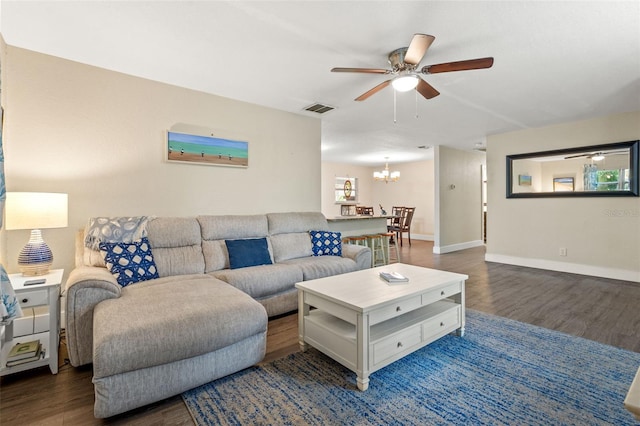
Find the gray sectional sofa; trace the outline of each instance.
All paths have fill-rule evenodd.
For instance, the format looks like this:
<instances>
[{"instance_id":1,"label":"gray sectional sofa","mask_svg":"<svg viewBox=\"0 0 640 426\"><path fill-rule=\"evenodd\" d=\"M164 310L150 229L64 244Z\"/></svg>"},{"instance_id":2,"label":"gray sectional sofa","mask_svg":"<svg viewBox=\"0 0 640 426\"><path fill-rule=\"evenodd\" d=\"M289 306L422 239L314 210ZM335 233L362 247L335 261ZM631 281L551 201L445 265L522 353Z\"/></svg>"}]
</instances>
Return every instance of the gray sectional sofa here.
<instances>
[{"instance_id":1,"label":"gray sectional sofa","mask_svg":"<svg viewBox=\"0 0 640 426\"><path fill-rule=\"evenodd\" d=\"M145 226L158 277L122 287L106 267L101 252L87 248L80 240L76 248L76 268L72 271L66 284L66 334L70 363L75 366L93 363L96 417L107 417L166 398L253 365L264 358L268 317L297 310L297 282L369 268L371 264L371 252L367 247L343 245L341 255L313 256L309 230L328 230L327 220L320 212L300 212L256 215L206 216L173 218L167 217L154 218ZM263 239L267 241L270 264L231 269L226 240Z\"/></svg>"}]
</instances>

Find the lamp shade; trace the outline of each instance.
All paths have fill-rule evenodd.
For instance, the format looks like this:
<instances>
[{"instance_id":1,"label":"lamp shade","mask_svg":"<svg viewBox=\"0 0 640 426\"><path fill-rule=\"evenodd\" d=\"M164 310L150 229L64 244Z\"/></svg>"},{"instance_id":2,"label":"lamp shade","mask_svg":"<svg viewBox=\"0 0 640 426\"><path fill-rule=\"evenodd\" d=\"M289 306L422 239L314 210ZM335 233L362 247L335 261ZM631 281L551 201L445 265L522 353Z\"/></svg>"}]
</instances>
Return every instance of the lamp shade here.
<instances>
[{"instance_id":1,"label":"lamp shade","mask_svg":"<svg viewBox=\"0 0 640 426\"><path fill-rule=\"evenodd\" d=\"M59 228L66 227L68 223L68 194L56 193L14 192L7 192L5 211L6 213L5 222L7 230L31 229L30 239L20 252L18 258L18 266L24 275L40 275L48 273L53 261L53 256L49 247L42 238L41 228Z\"/></svg>"},{"instance_id":2,"label":"lamp shade","mask_svg":"<svg viewBox=\"0 0 640 426\"><path fill-rule=\"evenodd\" d=\"M7 192L5 208L5 225L7 230L33 229L62 228L68 226L68 195L63 193L16 192Z\"/></svg>"}]
</instances>

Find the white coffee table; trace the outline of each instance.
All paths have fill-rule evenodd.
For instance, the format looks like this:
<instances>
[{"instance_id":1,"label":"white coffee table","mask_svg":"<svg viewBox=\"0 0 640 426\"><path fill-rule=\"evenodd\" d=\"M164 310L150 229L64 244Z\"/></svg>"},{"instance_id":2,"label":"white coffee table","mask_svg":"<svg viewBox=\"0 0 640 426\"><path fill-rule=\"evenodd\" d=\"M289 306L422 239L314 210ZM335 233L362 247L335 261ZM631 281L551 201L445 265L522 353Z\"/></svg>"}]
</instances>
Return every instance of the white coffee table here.
<instances>
[{"instance_id":1,"label":"white coffee table","mask_svg":"<svg viewBox=\"0 0 640 426\"><path fill-rule=\"evenodd\" d=\"M364 392L368 387L369 375L377 370L454 331L460 336L464 335L465 317L465 282L467 275L397 263L375 268L297 283L299 298L299 343L303 351L310 345L357 373L357 387ZM397 271L410 279L408 283L390 284L379 277L379 271Z\"/></svg>"}]
</instances>

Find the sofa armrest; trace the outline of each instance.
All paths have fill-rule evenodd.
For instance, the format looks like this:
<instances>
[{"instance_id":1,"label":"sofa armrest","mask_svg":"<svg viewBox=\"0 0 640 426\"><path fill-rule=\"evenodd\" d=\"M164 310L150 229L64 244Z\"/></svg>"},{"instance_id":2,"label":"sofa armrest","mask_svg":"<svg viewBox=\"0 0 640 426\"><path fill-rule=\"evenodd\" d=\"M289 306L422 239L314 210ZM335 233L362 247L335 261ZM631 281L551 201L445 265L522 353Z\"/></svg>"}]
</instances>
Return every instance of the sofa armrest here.
<instances>
[{"instance_id":1,"label":"sofa armrest","mask_svg":"<svg viewBox=\"0 0 640 426\"><path fill-rule=\"evenodd\" d=\"M342 257L349 258L355 261L358 267L358 270L364 269L371 268L371 251L369 247L351 244L342 244Z\"/></svg>"},{"instance_id":2,"label":"sofa armrest","mask_svg":"<svg viewBox=\"0 0 640 426\"><path fill-rule=\"evenodd\" d=\"M92 362L93 342L93 309L101 301L120 297L121 289L113 275L105 268L85 266L75 269L70 273L66 286L66 336L69 359L71 364L76 367Z\"/></svg>"}]
</instances>

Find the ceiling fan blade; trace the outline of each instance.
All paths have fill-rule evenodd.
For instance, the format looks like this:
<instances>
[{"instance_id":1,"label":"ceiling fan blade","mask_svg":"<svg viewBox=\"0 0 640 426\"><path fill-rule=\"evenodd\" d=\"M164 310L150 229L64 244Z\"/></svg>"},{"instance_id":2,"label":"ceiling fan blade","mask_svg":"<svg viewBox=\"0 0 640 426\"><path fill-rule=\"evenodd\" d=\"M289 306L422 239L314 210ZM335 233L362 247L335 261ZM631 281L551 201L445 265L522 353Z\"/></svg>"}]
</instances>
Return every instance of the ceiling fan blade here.
<instances>
[{"instance_id":1,"label":"ceiling fan blade","mask_svg":"<svg viewBox=\"0 0 640 426\"><path fill-rule=\"evenodd\" d=\"M417 86L416 89L421 95L427 99L430 99L439 95L440 93L433 87L430 84L423 80L424 79L419 78L419 81Z\"/></svg>"},{"instance_id":2,"label":"ceiling fan blade","mask_svg":"<svg viewBox=\"0 0 640 426\"><path fill-rule=\"evenodd\" d=\"M588 157L592 155L593 154L577 154L579 155L568 156L564 157L565 161L567 159L579 158L584 157Z\"/></svg>"},{"instance_id":3,"label":"ceiling fan blade","mask_svg":"<svg viewBox=\"0 0 640 426\"><path fill-rule=\"evenodd\" d=\"M628 154L630 150L626 149L621 150L603 151L602 151L586 153L569 156L564 157L564 159L570 159L584 157L589 158L593 157L597 155L611 155Z\"/></svg>"},{"instance_id":4,"label":"ceiling fan blade","mask_svg":"<svg viewBox=\"0 0 640 426\"><path fill-rule=\"evenodd\" d=\"M366 92L355 99L355 101L363 101L374 94L388 86L391 82L392 81L391 79L383 82Z\"/></svg>"},{"instance_id":5,"label":"ceiling fan blade","mask_svg":"<svg viewBox=\"0 0 640 426\"><path fill-rule=\"evenodd\" d=\"M341 68L337 67L339 68L333 68L332 67L331 72L349 72L362 73L383 74L388 74L392 71L385 69L361 68Z\"/></svg>"},{"instance_id":6,"label":"ceiling fan blade","mask_svg":"<svg viewBox=\"0 0 640 426\"><path fill-rule=\"evenodd\" d=\"M491 56L486 58L475 59L431 65L423 67L421 72L425 74L431 74L447 72L479 69L490 68L493 64L494 60Z\"/></svg>"},{"instance_id":7,"label":"ceiling fan blade","mask_svg":"<svg viewBox=\"0 0 640 426\"><path fill-rule=\"evenodd\" d=\"M405 55L404 60L405 63L414 65L418 65L424 56L427 50L436 38L430 35L422 34L414 34L414 35Z\"/></svg>"}]
</instances>

